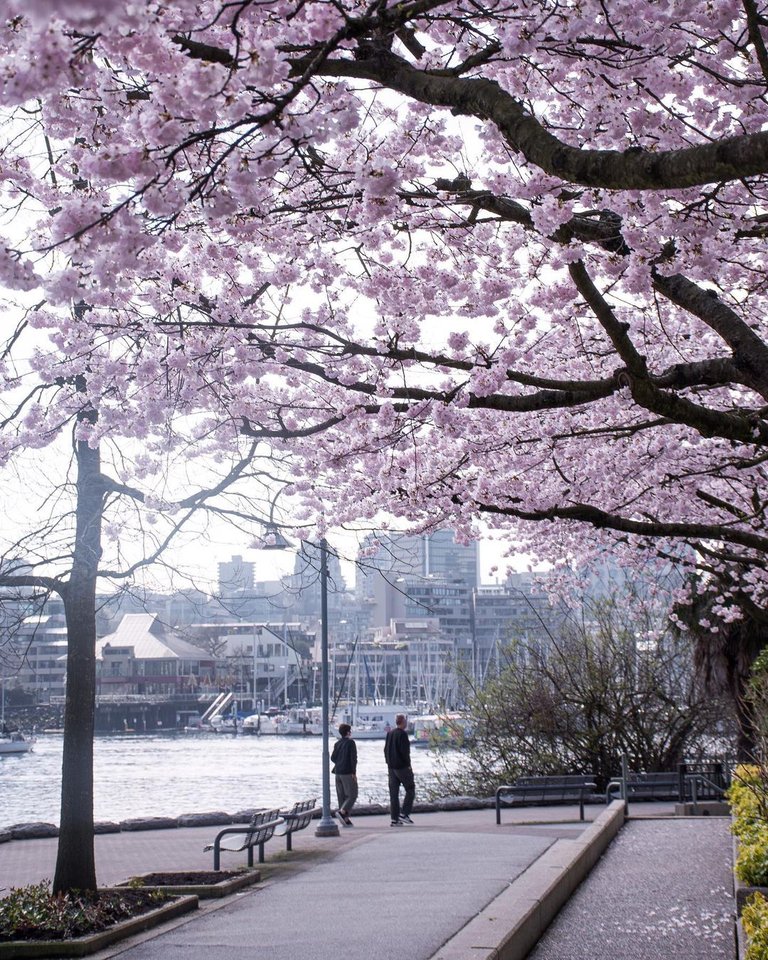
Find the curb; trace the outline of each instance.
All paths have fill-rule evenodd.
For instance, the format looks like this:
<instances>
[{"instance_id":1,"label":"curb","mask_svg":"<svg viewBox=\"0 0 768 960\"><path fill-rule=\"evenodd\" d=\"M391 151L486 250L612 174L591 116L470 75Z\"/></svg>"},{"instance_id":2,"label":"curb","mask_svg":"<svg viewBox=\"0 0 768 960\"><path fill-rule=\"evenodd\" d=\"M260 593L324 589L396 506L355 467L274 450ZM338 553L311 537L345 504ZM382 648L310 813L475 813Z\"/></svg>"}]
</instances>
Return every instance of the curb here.
<instances>
[{"instance_id":1,"label":"curb","mask_svg":"<svg viewBox=\"0 0 768 960\"><path fill-rule=\"evenodd\" d=\"M623 800L614 800L578 838L557 840L537 860L436 952L430 960L524 960L561 908L598 860L625 822Z\"/></svg>"},{"instance_id":2,"label":"curb","mask_svg":"<svg viewBox=\"0 0 768 960\"><path fill-rule=\"evenodd\" d=\"M261 871L257 869L246 868L235 876L213 883L196 883L192 878L181 884L155 884L150 881L155 874L151 873L136 875L115 885L118 888L125 888L138 887L174 896L197 896L199 900L215 899L226 897L246 887L259 883L261 879ZM190 871L190 873L206 873L209 871Z\"/></svg>"}]
</instances>

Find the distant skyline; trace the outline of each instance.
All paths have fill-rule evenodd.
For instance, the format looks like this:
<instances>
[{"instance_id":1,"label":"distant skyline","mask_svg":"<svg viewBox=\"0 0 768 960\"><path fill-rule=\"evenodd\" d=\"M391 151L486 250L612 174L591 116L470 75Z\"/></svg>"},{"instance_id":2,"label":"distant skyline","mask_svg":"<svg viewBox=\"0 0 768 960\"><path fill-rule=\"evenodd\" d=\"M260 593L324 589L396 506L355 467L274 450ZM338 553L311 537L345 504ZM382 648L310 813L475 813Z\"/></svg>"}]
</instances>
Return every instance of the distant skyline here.
<instances>
[{"instance_id":1,"label":"distant skyline","mask_svg":"<svg viewBox=\"0 0 768 960\"><path fill-rule=\"evenodd\" d=\"M255 581L275 580L293 572L295 552L291 550L279 551L268 551L252 549L242 545L231 544L216 546L210 543L206 545L204 558L205 568L200 574L206 581L215 585L218 581L219 563L226 563L234 556L240 556L244 561L255 564ZM507 566L517 572L528 571L529 556L523 553L513 558L504 558L505 545L488 539L481 539L478 543L478 560L479 582L482 586L504 582ZM357 547L350 534L346 538L331 534L328 541L342 553L350 553ZM354 586L356 570L355 562L342 558L340 563L348 587ZM494 567L498 568L492 573Z\"/></svg>"}]
</instances>

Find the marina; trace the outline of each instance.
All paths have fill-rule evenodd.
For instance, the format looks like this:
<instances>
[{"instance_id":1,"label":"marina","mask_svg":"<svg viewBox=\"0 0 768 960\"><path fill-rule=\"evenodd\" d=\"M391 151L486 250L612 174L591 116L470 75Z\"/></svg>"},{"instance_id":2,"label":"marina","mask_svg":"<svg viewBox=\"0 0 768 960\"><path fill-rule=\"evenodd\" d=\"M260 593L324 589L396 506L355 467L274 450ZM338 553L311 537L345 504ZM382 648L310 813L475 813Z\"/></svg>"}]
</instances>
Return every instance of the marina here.
<instances>
[{"instance_id":1,"label":"marina","mask_svg":"<svg viewBox=\"0 0 768 960\"><path fill-rule=\"evenodd\" d=\"M182 732L141 735L96 736L94 763L94 816L97 821L118 821L135 817L169 816L212 811L234 812L260 806L285 806L308 796L321 796L322 738L318 736L191 735ZM38 734L33 751L22 755L0 756L0 828L29 821L59 824L62 742L61 734ZM381 740L358 741L359 803L388 803L387 776ZM419 797L423 799L434 786L438 764L454 762L461 754L416 750L411 755ZM332 806L336 802L332 784Z\"/></svg>"}]
</instances>

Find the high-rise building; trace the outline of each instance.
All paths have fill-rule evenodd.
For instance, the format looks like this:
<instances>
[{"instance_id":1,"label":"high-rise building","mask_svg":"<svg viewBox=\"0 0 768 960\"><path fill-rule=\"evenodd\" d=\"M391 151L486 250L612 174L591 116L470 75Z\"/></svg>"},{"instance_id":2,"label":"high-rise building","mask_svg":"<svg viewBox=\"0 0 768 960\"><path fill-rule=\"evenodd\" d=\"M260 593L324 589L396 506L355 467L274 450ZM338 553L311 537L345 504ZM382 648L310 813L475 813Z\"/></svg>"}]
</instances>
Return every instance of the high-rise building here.
<instances>
[{"instance_id":1,"label":"high-rise building","mask_svg":"<svg viewBox=\"0 0 768 960\"><path fill-rule=\"evenodd\" d=\"M255 566L252 562L244 561L240 555L234 555L229 561L218 563L218 573L219 593L223 598L242 591L254 589Z\"/></svg>"},{"instance_id":2,"label":"high-rise building","mask_svg":"<svg viewBox=\"0 0 768 960\"><path fill-rule=\"evenodd\" d=\"M552 604L545 588L546 574L533 574L519 573L510 575L504 584L480 587L475 591L473 616L474 672L476 679L483 681L490 670L499 669L499 654L512 642L519 641L525 646L545 646L560 630L566 611L562 604Z\"/></svg>"},{"instance_id":3,"label":"high-rise building","mask_svg":"<svg viewBox=\"0 0 768 960\"><path fill-rule=\"evenodd\" d=\"M462 581L472 588L478 585L478 545L476 541L466 544L457 543L453 530L440 530L421 538L422 576L440 576L450 581Z\"/></svg>"},{"instance_id":4,"label":"high-rise building","mask_svg":"<svg viewBox=\"0 0 768 960\"><path fill-rule=\"evenodd\" d=\"M383 534L370 538L364 547L363 558L359 563L357 575L357 599L368 608L370 627L383 627L393 619L424 614L414 609L428 600L427 594L436 599L435 584L439 580L444 591L449 585L459 590L462 586L469 595L478 584L478 551L476 543L464 544L456 543L453 530L446 529L419 536L408 536L396 534Z\"/></svg>"}]
</instances>

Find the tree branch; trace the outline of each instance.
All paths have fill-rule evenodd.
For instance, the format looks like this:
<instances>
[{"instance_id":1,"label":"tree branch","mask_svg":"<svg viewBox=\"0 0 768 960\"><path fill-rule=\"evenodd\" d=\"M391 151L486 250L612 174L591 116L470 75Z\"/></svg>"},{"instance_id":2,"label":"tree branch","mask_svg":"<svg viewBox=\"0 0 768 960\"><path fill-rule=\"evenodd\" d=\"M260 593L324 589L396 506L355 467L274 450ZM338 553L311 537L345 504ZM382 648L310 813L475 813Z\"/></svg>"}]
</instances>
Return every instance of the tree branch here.
<instances>
[{"instance_id":1,"label":"tree branch","mask_svg":"<svg viewBox=\"0 0 768 960\"><path fill-rule=\"evenodd\" d=\"M379 49L360 60L327 59L318 68L318 74L325 76L365 79L421 102L449 109L455 114L491 120L513 150L542 171L573 184L613 190L673 190L713 183L736 180L768 173L768 132L758 132L677 150L654 152L633 147L625 151L584 149L566 144L547 131L521 102L502 89L496 81L480 78L451 77L417 69L391 52ZM298 73L306 61L300 60L293 66Z\"/></svg>"}]
</instances>

